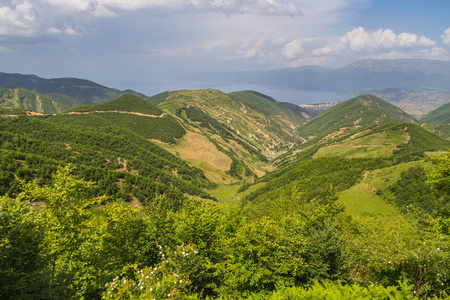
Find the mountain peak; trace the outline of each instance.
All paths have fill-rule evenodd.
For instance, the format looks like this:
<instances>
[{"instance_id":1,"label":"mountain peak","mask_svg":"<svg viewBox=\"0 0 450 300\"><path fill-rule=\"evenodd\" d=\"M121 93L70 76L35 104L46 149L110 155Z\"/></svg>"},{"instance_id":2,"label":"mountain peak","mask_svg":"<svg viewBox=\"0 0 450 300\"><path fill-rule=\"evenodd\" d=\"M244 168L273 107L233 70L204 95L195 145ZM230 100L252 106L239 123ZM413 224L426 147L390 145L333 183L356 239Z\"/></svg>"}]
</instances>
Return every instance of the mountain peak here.
<instances>
[{"instance_id":1,"label":"mountain peak","mask_svg":"<svg viewBox=\"0 0 450 300\"><path fill-rule=\"evenodd\" d=\"M397 122L415 122L414 118L410 116L395 106L373 95L367 94L363 94L343 102L342 102L313 118L299 129L300 135L305 137L310 136L318 136L345 126L356 127L367 127L373 125L378 125Z\"/></svg>"}]
</instances>

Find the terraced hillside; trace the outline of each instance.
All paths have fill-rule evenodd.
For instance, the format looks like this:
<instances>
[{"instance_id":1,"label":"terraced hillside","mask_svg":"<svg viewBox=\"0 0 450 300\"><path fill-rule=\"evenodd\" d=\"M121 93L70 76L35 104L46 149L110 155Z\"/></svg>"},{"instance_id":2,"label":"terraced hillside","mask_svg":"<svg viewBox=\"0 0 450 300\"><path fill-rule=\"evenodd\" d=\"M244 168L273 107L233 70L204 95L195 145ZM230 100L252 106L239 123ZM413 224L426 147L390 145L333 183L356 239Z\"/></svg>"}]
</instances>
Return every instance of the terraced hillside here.
<instances>
[{"instance_id":1,"label":"terraced hillside","mask_svg":"<svg viewBox=\"0 0 450 300\"><path fill-rule=\"evenodd\" d=\"M295 129L306 121L304 117L298 114L267 96L252 91L236 92L225 94L216 90L200 90L196 91L184 91L168 92L146 99L151 103L174 114L179 110L185 110L192 106L196 107L223 125L227 126L233 132L268 156L275 155L279 150L288 148L295 144L297 144L302 141L295 135Z\"/></svg>"},{"instance_id":2,"label":"terraced hillside","mask_svg":"<svg viewBox=\"0 0 450 300\"><path fill-rule=\"evenodd\" d=\"M256 177L262 175L271 167L267 165L268 160L303 142L296 136L295 129L306 121L304 117L271 98L253 91L236 92L228 94L215 90L186 91L167 92L148 98L149 103L155 104L162 110L178 118L189 133L180 142L177 146L165 147L170 151L177 154L186 159L191 163L208 171L211 179L219 183L228 183L238 181L251 181ZM205 160L204 157L211 157L211 160Z\"/></svg>"}]
</instances>

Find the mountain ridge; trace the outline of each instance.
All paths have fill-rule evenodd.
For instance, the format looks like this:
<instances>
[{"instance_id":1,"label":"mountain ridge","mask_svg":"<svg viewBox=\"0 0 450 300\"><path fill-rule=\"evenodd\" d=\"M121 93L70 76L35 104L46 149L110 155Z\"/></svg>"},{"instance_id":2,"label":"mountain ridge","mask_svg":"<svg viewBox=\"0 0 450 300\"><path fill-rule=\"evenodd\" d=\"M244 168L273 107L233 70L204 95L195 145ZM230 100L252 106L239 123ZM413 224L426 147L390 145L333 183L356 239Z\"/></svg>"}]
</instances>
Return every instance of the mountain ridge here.
<instances>
[{"instance_id":1,"label":"mountain ridge","mask_svg":"<svg viewBox=\"0 0 450 300\"><path fill-rule=\"evenodd\" d=\"M340 103L328 109L310 120L298 129L298 133L305 138L309 136L319 136L331 131L336 130L344 126L356 127L354 126L364 127L404 121L415 122L415 119L399 109L399 108L375 96L366 94L361 95Z\"/></svg>"},{"instance_id":2,"label":"mountain ridge","mask_svg":"<svg viewBox=\"0 0 450 300\"><path fill-rule=\"evenodd\" d=\"M33 74L29 75L25 75L17 73L6 73L0 72L0 86L13 89L19 88L23 88L45 94L55 93L59 94L63 94L79 101L84 104L99 103L106 102L114 99L125 93L131 93L143 98L147 97L141 93L130 90L122 91L104 86L95 82L89 80L72 77L68 77L45 79Z\"/></svg>"}]
</instances>

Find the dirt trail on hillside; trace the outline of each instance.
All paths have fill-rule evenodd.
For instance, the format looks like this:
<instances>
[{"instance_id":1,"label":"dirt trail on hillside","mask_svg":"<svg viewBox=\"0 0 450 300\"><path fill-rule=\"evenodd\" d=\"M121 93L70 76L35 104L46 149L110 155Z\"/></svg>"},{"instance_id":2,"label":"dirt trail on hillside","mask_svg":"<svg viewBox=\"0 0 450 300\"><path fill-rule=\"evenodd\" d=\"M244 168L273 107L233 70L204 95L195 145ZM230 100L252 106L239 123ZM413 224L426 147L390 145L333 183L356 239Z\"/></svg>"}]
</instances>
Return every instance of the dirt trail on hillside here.
<instances>
[{"instance_id":1,"label":"dirt trail on hillside","mask_svg":"<svg viewBox=\"0 0 450 300\"><path fill-rule=\"evenodd\" d=\"M120 111L99 111L95 110L97 111L79 112L69 112L65 114L75 114L82 115L80 114L98 113L117 113L130 114L142 116L148 117L159 118L163 117L166 114L164 113L160 114L162 115L153 115L140 113L136 112Z\"/></svg>"}]
</instances>

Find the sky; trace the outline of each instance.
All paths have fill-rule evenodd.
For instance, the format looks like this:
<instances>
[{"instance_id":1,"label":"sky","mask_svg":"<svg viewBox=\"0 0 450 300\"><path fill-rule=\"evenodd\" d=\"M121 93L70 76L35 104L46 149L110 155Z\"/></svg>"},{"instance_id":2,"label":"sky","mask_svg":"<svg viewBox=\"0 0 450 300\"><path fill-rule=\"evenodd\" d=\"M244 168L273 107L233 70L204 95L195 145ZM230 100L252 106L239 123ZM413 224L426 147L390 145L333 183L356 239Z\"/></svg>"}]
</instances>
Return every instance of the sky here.
<instances>
[{"instance_id":1,"label":"sky","mask_svg":"<svg viewBox=\"0 0 450 300\"><path fill-rule=\"evenodd\" d=\"M450 1L446 0L165 0L0 0L0 72L34 74L44 78L67 77L85 78L107 86L122 89L131 88L150 95L159 88L155 85L161 84L161 91L177 80L179 86L194 79L196 73L216 71L240 71L265 70L314 65L337 68L360 59L424 58L450 61Z\"/></svg>"}]
</instances>

